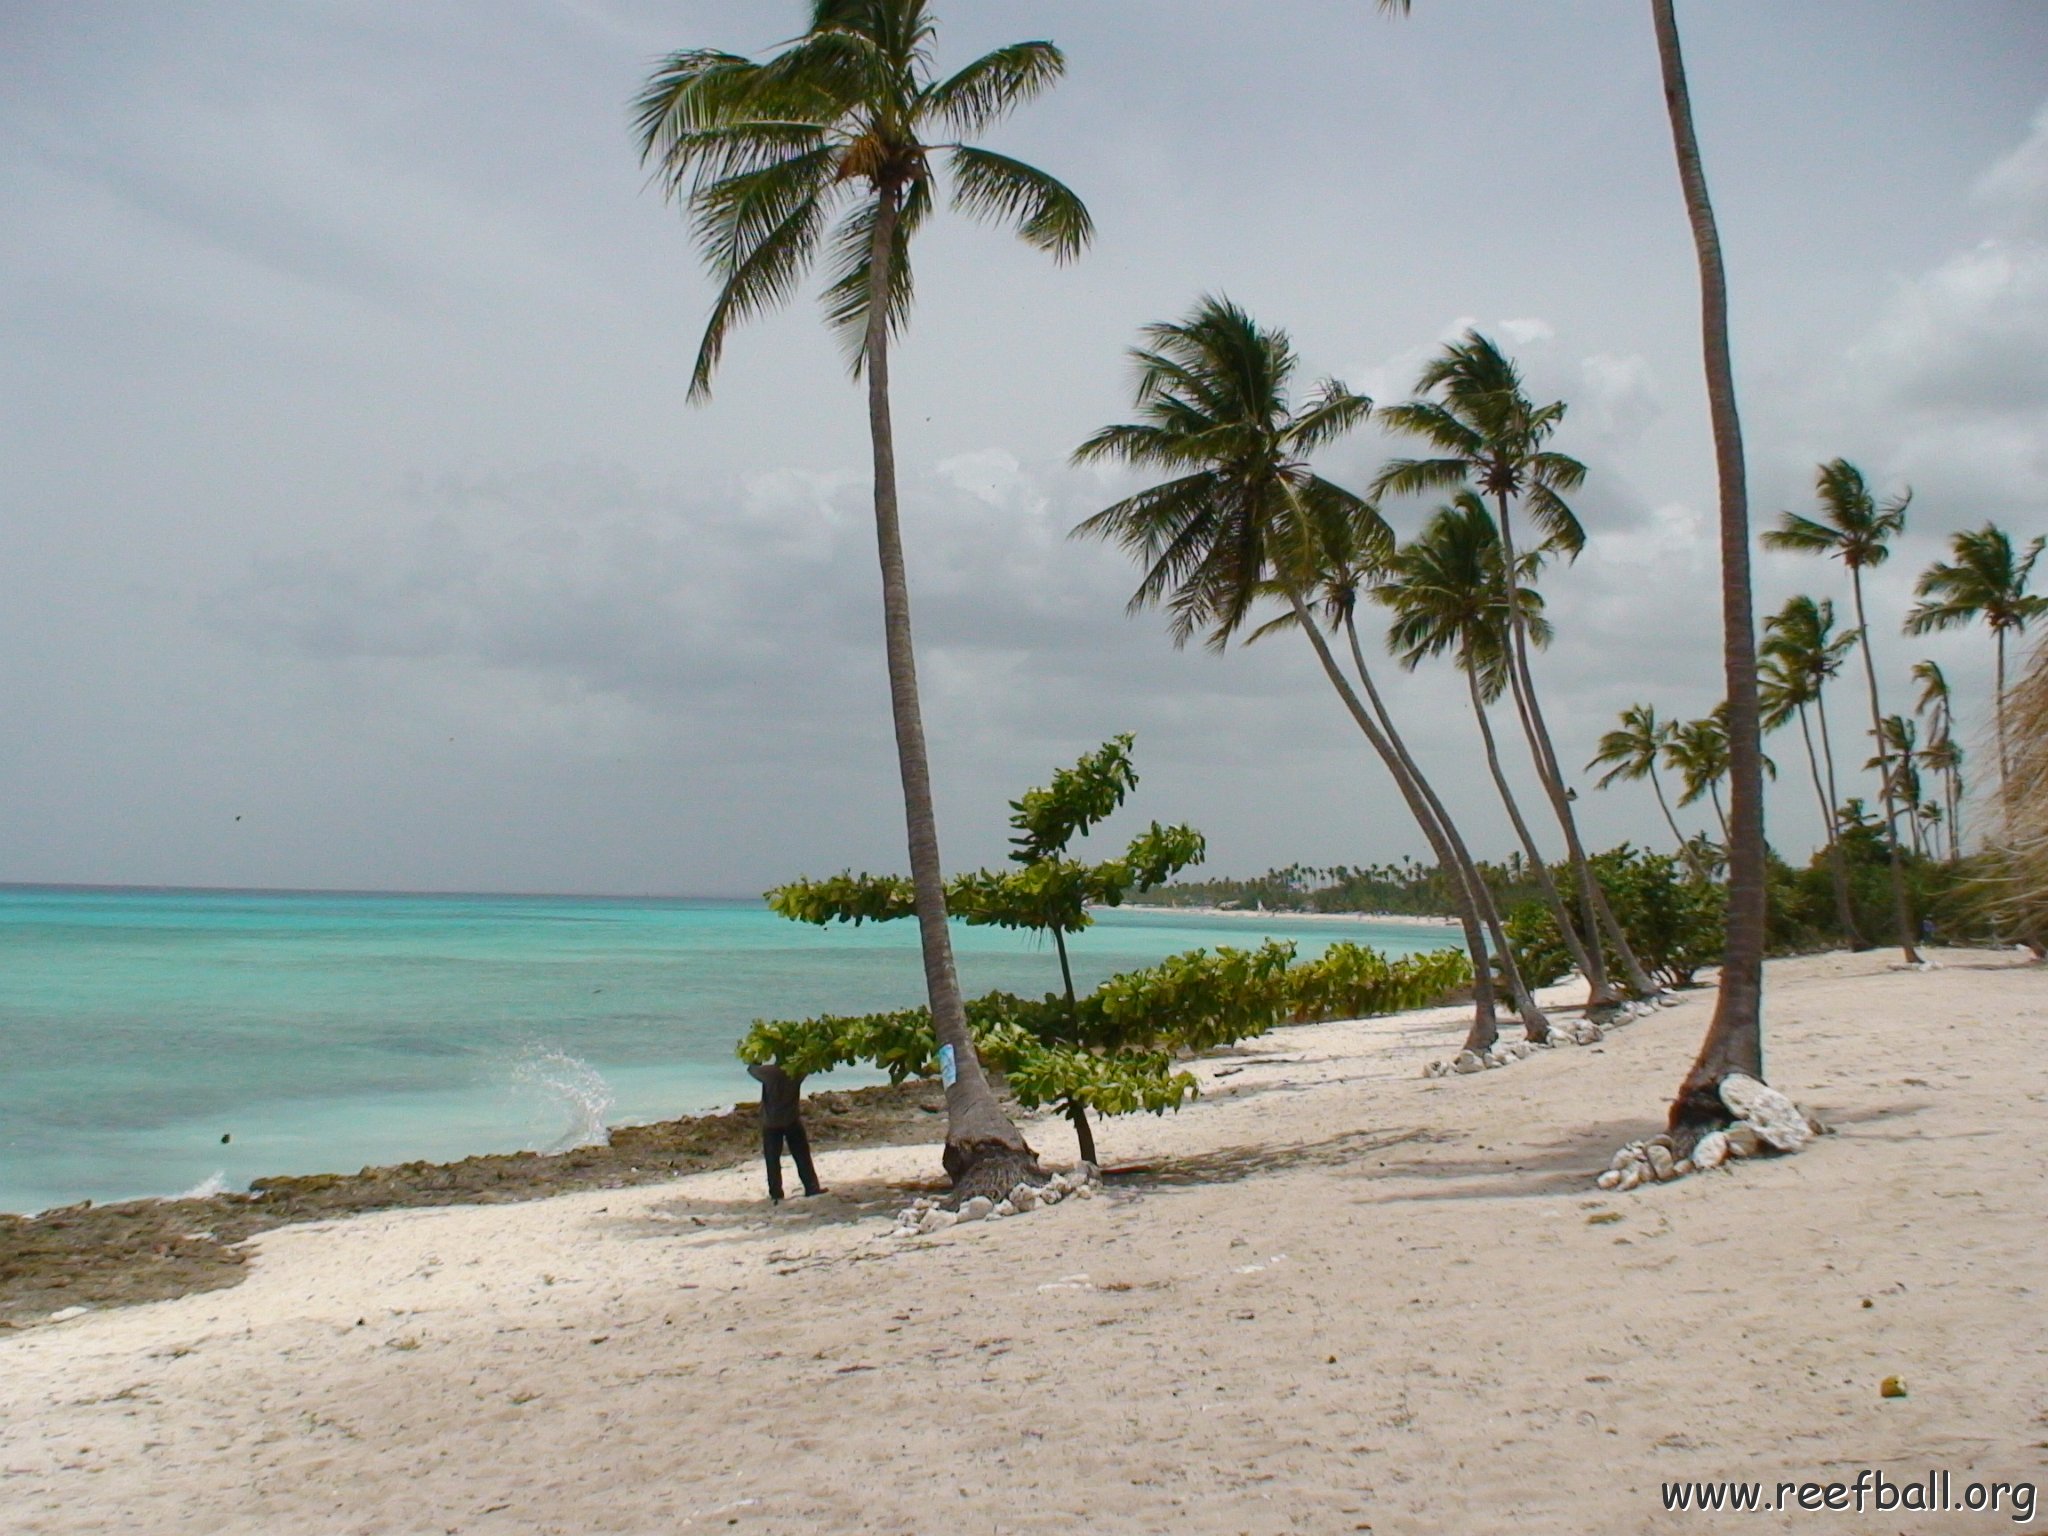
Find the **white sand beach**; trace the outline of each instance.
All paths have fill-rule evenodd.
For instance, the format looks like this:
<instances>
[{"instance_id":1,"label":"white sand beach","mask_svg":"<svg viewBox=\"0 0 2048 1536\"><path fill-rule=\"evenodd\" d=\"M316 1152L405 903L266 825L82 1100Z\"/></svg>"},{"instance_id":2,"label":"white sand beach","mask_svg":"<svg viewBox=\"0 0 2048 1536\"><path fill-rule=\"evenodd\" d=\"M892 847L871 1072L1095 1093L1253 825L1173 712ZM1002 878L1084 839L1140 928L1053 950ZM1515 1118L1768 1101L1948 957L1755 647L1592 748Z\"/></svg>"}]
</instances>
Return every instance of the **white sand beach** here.
<instances>
[{"instance_id":1,"label":"white sand beach","mask_svg":"<svg viewBox=\"0 0 2048 1536\"><path fill-rule=\"evenodd\" d=\"M827 1196L770 1213L756 1167L520 1205L411 1211L270 1233L241 1286L0 1336L0 1524L10 1533L1063 1532L1882 1532L2013 1530L2010 1515L1666 1514L1659 1484L1679 1479L1848 1480L1859 1470L2048 1481L2048 1155L2040 1136L2048 1094L2048 972L2005 955L1951 951L1931 973L1891 971L1885 953L1773 962L1768 981L1770 1077L1839 1130L1802 1154L1609 1196L1591 1183L1615 1146L1653 1131L1706 1026L1711 992L1577 1048L1469 1078L1423 1080L1421 1065L1457 1045L1456 1011L1285 1030L1202 1065L1207 1097L1176 1117L1108 1122L1100 1139L1115 1176L1100 1198L901 1243L880 1235L937 1161L931 1147L823 1152ZM1031 1135L1053 1163L1073 1156L1065 1127L1039 1123Z\"/></svg>"}]
</instances>

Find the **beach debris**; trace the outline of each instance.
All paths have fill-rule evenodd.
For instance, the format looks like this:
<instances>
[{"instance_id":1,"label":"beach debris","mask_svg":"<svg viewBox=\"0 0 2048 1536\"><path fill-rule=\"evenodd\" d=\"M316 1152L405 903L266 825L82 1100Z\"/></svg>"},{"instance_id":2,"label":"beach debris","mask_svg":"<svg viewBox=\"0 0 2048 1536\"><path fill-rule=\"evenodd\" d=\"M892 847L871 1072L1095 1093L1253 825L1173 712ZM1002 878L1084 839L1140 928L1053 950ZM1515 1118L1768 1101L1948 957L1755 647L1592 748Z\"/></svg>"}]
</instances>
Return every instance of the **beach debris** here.
<instances>
[{"instance_id":1,"label":"beach debris","mask_svg":"<svg viewBox=\"0 0 2048 1536\"><path fill-rule=\"evenodd\" d=\"M1448 1060L1440 1059L1427 1062L1420 1073L1426 1078L1467 1075L1504 1067L1529 1058L1547 1049L1598 1044L1611 1030L1636 1018L1656 1011L1657 1003L1643 1002L1622 1005L1602 1013L1602 1023L1589 1018L1577 1020L1550 1019L1548 1038L1542 1041L1525 1039L1498 1042L1483 1054L1464 1049Z\"/></svg>"},{"instance_id":2,"label":"beach debris","mask_svg":"<svg viewBox=\"0 0 2048 1536\"><path fill-rule=\"evenodd\" d=\"M1628 1144L1618 1150L1595 1182L1602 1190L1627 1191L1646 1183L1667 1182L1739 1160L1801 1151L1817 1136L1827 1133L1827 1127L1780 1091L1744 1074L1731 1074L1720 1083L1720 1097L1734 1119L1726 1129L1710 1132L1694 1144L1689 1157L1678 1158L1672 1137L1663 1134Z\"/></svg>"},{"instance_id":3,"label":"beach debris","mask_svg":"<svg viewBox=\"0 0 2048 1536\"><path fill-rule=\"evenodd\" d=\"M1000 1202L979 1195L963 1202L957 1210L947 1209L941 1196L921 1196L897 1214L891 1228L881 1237L905 1240L925 1236L959 1225L1024 1214L1070 1199L1094 1199L1101 1179L1100 1168L1083 1161L1067 1172L1055 1174L1041 1186L1021 1182Z\"/></svg>"},{"instance_id":4,"label":"beach debris","mask_svg":"<svg viewBox=\"0 0 2048 1536\"><path fill-rule=\"evenodd\" d=\"M1887 1399L1907 1397L1908 1393L1905 1383L1897 1374L1884 1377L1880 1386L1880 1396Z\"/></svg>"},{"instance_id":5,"label":"beach debris","mask_svg":"<svg viewBox=\"0 0 2048 1536\"><path fill-rule=\"evenodd\" d=\"M1801 1150L1815 1134L1806 1114L1783 1093L1755 1079L1742 1074L1731 1074L1719 1084L1722 1101L1737 1118L1753 1127L1758 1137L1775 1151L1789 1153Z\"/></svg>"}]
</instances>

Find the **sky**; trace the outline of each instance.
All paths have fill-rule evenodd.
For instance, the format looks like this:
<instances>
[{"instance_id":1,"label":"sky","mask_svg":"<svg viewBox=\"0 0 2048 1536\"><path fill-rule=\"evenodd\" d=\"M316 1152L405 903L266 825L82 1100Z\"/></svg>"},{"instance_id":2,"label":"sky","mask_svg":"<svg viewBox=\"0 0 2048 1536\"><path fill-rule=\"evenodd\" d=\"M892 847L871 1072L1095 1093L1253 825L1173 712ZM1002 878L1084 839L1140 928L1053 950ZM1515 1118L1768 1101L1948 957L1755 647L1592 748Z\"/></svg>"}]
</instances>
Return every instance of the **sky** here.
<instances>
[{"instance_id":1,"label":"sky","mask_svg":"<svg viewBox=\"0 0 2048 1536\"><path fill-rule=\"evenodd\" d=\"M802 28L796 0L196 0L0 0L0 881L748 895L792 876L905 864L881 644L864 401L806 295L734 335L708 405L684 400L712 289L682 222L639 165L628 102L665 52L703 45L762 55ZM1300 638L1176 652L1158 613L1125 614L1136 568L1068 529L1140 482L1068 461L1078 442L1132 412L1126 350L1142 327L1220 292L1291 334L1304 370L1397 402L1434 349L1475 324L1518 359L1536 396L1571 406L1555 446L1586 461L1586 554L1544 578L1558 640L1536 665L1562 759L1579 765L1626 704L1697 716L1720 698L1715 486L1699 359L1696 271L1670 151L1647 5L1635 0L1427 0L1401 21L1360 0L952 0L938 5L942 70L1016 38L1050 37L1067 53L1066 81L983 138L1066 179L1095 214L1094 248L1063 268L1000 231L948 216L921 237L916 314L892 364L907 547L943 851L951 868L1001 860L1010 798L1116 732L1134 731L1142 787L1101 841L1154 818L1203 828L1213 873L1387 860L1425 848ZM1910 531L1870 589L1887 708L1904 708L1911 661L1934 657L1958 686L1965 734L1988 763L1989 637L1899 637L1913 578L1965 526L2048 532L2048 9L2031 0L1680 0L1695 109L1729 263L1737 370L1756 520L1811 506L1814 465L1846 455L1884 491L1913 488ZM1386 669L1391 704L1479 852L1509 850L1456 673ZM1772 840L1797 855L1820 835L1796 734L1773 737ZM1666 842L1648 790L1579 782L1589 839ZM1802 590L1848 602L1840 567L1769 553L1756 566L1760 613ZM1399 444L1369 428L1321 455L1321 472L1360 489ZM1834 708L1844 758L1864 756L1846 688ZM1427 505L1388 505L1406 533Z\"/></svg>"}]
</instances>

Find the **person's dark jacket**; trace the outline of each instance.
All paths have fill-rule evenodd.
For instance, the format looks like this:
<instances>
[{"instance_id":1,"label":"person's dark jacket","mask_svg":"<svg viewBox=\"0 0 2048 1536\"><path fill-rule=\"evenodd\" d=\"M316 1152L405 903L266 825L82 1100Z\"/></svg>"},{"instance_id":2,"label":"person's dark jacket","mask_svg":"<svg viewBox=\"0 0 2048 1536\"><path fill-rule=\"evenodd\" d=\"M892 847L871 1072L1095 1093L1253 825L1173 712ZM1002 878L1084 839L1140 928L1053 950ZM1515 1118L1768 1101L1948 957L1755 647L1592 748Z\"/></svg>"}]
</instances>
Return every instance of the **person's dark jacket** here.
<instances>
[{"instance_id":1,"label":"person's dark jacket","mask_svg":"<svg viewBox=\"0 0 2048 1536\"><path fill-rule=\"evenodd\" d=\"M793 1076L776 1064L749 1065L748 1073L762 1084L761 1111L763 1130L787 1130L799 1128L801 1124L799 1108L801 1079Z\"/></svg>"}]
</instances>

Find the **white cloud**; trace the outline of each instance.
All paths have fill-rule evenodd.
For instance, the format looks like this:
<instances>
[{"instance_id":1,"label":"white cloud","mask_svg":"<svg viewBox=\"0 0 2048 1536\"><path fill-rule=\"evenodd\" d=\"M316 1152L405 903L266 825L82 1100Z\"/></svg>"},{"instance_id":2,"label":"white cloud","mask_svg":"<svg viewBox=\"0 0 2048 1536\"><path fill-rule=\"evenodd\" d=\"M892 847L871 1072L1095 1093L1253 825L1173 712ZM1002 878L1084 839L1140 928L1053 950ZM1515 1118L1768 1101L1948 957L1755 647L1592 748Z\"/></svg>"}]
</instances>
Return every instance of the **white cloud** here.
<instances>
[{"instance_id":1,"label":"white cloud","mask_svg":"<svg viewBox=\"0 0 2048 1536\"><path fill-rule=\"evenodd\" d=\"M1534 317L1503 319L1497 327L1500 337L1512 346L1521 347L1553 340L1557 334L1553 324L1543 319Z\"/></svg>"},{"instance_id":2,"label":"white cloud","mask_svg":"<svg viewBox=\"0 0 2048 1536\"><path fill-rule=\"evenodd\" d=\"M1610 446L1634 442L1662 414L1663 406L1650 363L1638 353L1625 356L1602 352L1586 356L1579 363L1581 386L1572 424L1608 440Z\"/></svg>"},{"instance_id":3,"label":"white cloud","mask_svg":"<svg viewBox=\"0 0 2048 1536\"><path fill-rule=\"evenodd\" d=\"M2014 213L2024 226L2038 227L2048 216L2048 104L2044 104L2034 117L2029 135L2022 143L1987 169L1972 186L1972 195L1978 202Z\"/></svg>"}]
</instances>

